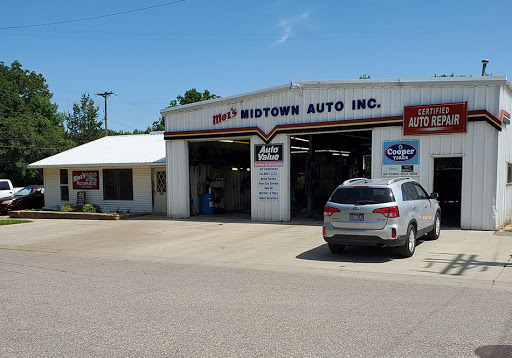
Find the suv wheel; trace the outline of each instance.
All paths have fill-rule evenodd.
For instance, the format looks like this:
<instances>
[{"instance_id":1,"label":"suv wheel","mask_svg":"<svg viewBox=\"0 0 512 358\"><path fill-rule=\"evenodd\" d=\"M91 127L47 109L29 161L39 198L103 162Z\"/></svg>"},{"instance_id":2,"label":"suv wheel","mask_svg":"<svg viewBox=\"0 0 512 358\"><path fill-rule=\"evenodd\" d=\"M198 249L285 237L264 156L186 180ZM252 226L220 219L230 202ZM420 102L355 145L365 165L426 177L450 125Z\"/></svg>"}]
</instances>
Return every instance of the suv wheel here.
<instances>
[{"instance_id":1,"label":"suv wheel","mask_svg":"<svg viewBox=\"0 0 512 358\"><path fill-rule=\"evenodd\" d=\"M328 246L331 252L335 254L338 254L343 252L346 246L338 244L333 244L329 243Z\"/></svg>"},{"instance_id":2,"label":"suv wheel","mask_svg":"<svg viewBox=\"0 0 512 358\"><path fill-rule=\"evenodd\" d=\"M434 227L427 235L428 239L432 240L436 240L439 238L440 234L440 215L438 211L435 216L434 223Z\"/></svg>"},{"instance_id":3,"label":"suv wheel","mask_svg":"<svg viewBox=\"0 0 512 358\"><path fill-rule=\"evenodd\" d=\"M401 248L400 246L399 251L400 255L407 258L413 256L414 252L415 252L416 240L416 232L415 228L413 224L409 224L407 232L407 238L405 243Z\"/></svg>"}]
</instances>

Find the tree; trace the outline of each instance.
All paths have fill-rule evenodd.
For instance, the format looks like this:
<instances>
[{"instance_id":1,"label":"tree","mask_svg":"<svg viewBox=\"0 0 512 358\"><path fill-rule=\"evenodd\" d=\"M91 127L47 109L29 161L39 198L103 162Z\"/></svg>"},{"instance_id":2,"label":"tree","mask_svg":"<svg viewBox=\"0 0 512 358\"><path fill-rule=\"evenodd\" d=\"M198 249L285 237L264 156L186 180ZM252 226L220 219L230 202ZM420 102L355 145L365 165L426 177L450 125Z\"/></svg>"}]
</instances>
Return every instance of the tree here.
<instances>
[{"instance_id":1,"label":"tree","mask_svg":"<svg viewBox=\"0 0 512 358\"><path fill-rule=\"evenodd\" d=\"M448 75L446 74L442 74L440 75L434 74L433 78L440 77L470 77L472 76L460 75L455 75L452 71L452 73Z\"/></svg>"},{"instance_id":2,"label":"tree","mask_svg":"<svg viewBox=\"0 0 512 358\"><path fill-rule=\"evenodd\" d=\"M180 105L184 105L201 101L204 101L221 97L211 93L207 90L202 93L198 92L195 88L193 88L185 92L184 96L178 95L176 100L172 100L170 103L170 107L174 107Z\"/></svg>"},{"instance_id":3,"label":"tree","mask_svg":"<svg viewBox=\"0 0 512 358\"><path fill-rule=\"evenodd\" d=\"M73 143L65 138L65 130L63 124L63 116L57 112L58 106L51 102L52 94L49 89L45 79L42 74L32 71L24 70L18 61L14 61L11 66L7 66L0 62L0 178L8 178L17 186L42 183L42 171L27 169L28 164L73 147Z\"/></svg>"},{"instance_id":4,"label":"tree","mask_svg":"<svg viewBox=\"0 0 512 358\"><path fill-rule=\"evenodd\" d=\"M73 113L68 112L65 115L68 137L76 143L76 145L81 145L99 138L103 136L102 125L102 121L97 120L98 117L99 107L95 106L94 100L90 98L89 93L83 93L80 100L80 103L73 103Z\"/></svg>"},{"instance_id":5,"label":"tree","mask_svg":"<svg viewBox=\"0 0 512 358\"><path fill-rule=\"evenodd\" d=\"M184 96L178 95L176 100L171 100L169 107L176 107L176 106L188 104L217 98L221 98L218 95L210 93L210 91L206 90L203 93L199 92L194 88L193 88L185 92ZM162 116L158 121L154 121L151 129L154 131L165 131L165 126L164 119Z\"/></svg>"}]
</instances>

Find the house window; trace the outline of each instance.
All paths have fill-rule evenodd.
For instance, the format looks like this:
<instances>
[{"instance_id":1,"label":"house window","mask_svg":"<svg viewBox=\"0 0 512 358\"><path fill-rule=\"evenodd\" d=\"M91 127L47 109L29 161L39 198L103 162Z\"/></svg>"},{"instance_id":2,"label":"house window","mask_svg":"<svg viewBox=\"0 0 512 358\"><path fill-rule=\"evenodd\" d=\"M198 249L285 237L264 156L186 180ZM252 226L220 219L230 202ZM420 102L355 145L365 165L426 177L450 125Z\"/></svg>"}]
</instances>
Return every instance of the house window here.
<instances>
[{"instance_id":1,"label":"house window","mask_svg":"<svg viewBox=\"0 0 512 358\"><path fill-rule=\"evenodd\" d=\"M512 163L508 163L507 166L507 184L512 184Z\"/></svg>"},{"instance_id":2,"label":"house window","mask_svg":"<svg viewBox=\"0 0 512 358\"><path fill-rule=\"evenodd\" d=\"M133 200L133 180L132 169L103 169L103 188L104 200Z\"/></svg>"},{"instance_id":3,"label":"house window","mask_svg":"<svg viewBox=\"0 0 512 358\"><path fill-rule=\"evenodd\" d=\"M60 169L60 182L61 186L60 187L61 197L61 201L69 201L69 197L68 174L68 170L66 169Z\"/></svg>"}]
</instances>

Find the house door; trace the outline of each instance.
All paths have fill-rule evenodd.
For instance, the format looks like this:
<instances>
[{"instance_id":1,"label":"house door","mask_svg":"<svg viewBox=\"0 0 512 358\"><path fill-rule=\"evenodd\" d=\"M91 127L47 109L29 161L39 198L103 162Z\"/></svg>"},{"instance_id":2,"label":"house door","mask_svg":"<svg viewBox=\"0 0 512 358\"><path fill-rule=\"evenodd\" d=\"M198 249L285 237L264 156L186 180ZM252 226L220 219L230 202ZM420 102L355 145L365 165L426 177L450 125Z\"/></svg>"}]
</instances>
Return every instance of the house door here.
<instances>
[{"instance_id":1,"label":"house door","mask_svg":"<svg viewBox=\"0 0 512 358\"><path fill-rule=\"evenodd\" d=\"M153 213L167 213L167 203L166 180L166 173L165 169L160 169L152 168L152 183L153 205Z\"/></svg>"}]
</instances>

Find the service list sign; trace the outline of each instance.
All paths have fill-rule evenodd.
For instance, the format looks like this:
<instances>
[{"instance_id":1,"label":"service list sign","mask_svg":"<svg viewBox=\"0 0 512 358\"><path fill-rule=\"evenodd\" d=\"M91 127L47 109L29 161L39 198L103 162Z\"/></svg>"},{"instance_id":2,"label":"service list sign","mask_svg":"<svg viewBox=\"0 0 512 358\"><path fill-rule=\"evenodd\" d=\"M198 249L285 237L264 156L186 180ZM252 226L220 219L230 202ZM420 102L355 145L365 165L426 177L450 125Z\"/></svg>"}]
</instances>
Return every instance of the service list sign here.
<instances>
[{"instance_id":1,"label":"service list sign","mask_svg":"<svg viewBox=\"0 0 512 358\"><path fill-rule=\"evenodd\" d=\"M256 167L258 184L258 199L266 201L277 201L280 197L280 171L284 165L283 156L283 144L273 144L271 145L255 145L254 158L254 166Z\"/></svg>"},{"instance_id":2,"label":"service list sign","mask_svg":"<svg viewBox=\"0 0 512 358\"><path fill-rule=\"evenodd\" d=\"M467 120L467 102L455 103L417 106L412 106L404 107L404 119L403 126L405 135L437 134L444 133L453 133L466 132Z\"/></svg>"}]
</instances>

